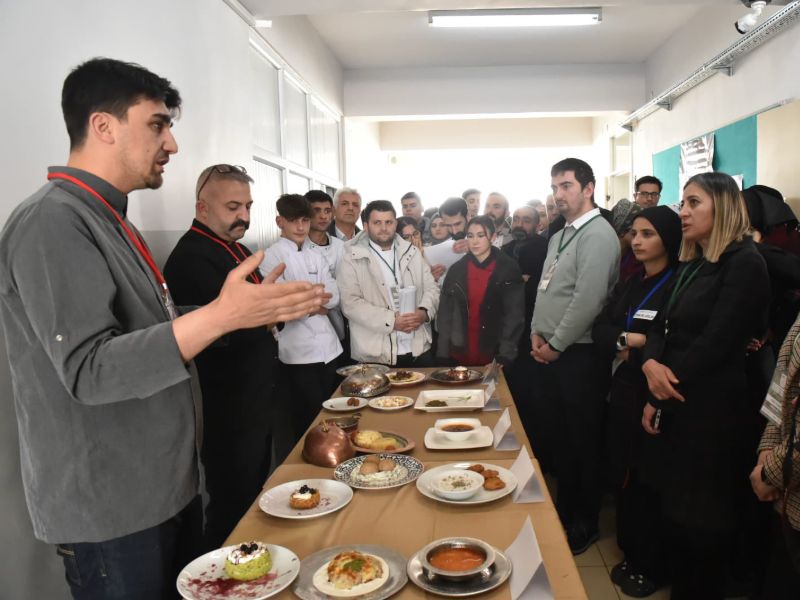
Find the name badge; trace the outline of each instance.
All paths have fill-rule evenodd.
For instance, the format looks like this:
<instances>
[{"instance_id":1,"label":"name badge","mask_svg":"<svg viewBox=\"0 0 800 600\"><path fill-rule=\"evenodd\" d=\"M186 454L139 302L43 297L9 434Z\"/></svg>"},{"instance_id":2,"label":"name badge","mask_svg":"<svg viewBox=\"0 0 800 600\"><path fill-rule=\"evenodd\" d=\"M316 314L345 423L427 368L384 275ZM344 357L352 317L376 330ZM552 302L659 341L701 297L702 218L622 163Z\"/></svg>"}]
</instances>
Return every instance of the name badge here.
<instances>
[{"instance_id":1,"label":"name badge","mask_svg":"<svg viewBox=\"0 0 800 600\"><path fill-rule=\"evenodd\" d=\"M553 276L555 271L558 259L556 258L546 271L541 278L537 289L542 292L546 291Z\"/></svg>"},{"instance_id":2,"label":"name badge","mask_svg":"<svg viewBox=\"0 0 800 600\"><path fill-rule=\"evenodd\" d=\"M658 311L648 310L641 309L636 312L633 319L637 319L651 321L658 315Z\"/></svg>"}]
</instances>

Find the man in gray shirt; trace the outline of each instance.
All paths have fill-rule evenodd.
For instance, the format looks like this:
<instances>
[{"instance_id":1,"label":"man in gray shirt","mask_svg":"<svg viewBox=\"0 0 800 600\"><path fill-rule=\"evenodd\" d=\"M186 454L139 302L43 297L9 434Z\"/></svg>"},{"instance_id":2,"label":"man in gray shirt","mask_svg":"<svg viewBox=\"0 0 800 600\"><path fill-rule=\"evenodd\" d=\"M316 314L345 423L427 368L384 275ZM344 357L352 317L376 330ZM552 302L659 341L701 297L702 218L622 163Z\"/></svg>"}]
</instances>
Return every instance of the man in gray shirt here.
<instances>
[{"instance_id":1,"label":"man in gray shirt","mask_svg":"<svg viewBox=\"0 0 800 600\"><path fill-rule=\"evenodd\" d=\"M165 166L178 147L171 131L172 118L182 101L170 82L139 66L108 59L93 59L77 67L64 81L61 104L70 139L68 166L49 169L49 182L15 209L0 235L0 317L6 335L18 421L23 482L36 538L55 544L64 561L68 583L75 598L172 598L176 573L194 553L199 524L201 412L191 359L214 341L229 332L293 318L316 310L324 299L321 290L306 283L273 284L280 272L269 274L266 285L253 285L245 280L263 259L260 251L231 272L216 300L179 317L162 276L141 236L126 217L128 192L161 186Z\"/></svg>"},{"instance_id":2,"label":"man in gray shirt","mask_svg":"<svg viewBox=\"0 0 800 600\"><path fill-rule=\"evenodd\" d=\"M530 410L537 413L536 430L531 432L535 450L546 467L554 471L558 481L557 509L574 555L582 553L597 539L597 525L601 492L599 455L604 432L603 405L610 376L605 363L596 357L591 336L593 322L602 309L618 275L620 248L615 232L593 204L595 179L591 167L581 159L567 158L555 164L551 171L551 185L557 207L566 222L565 228L551 237L537 294L531 329L532 354L537 363L537 386L539 391Z\"/></svg>"}]
</instances>

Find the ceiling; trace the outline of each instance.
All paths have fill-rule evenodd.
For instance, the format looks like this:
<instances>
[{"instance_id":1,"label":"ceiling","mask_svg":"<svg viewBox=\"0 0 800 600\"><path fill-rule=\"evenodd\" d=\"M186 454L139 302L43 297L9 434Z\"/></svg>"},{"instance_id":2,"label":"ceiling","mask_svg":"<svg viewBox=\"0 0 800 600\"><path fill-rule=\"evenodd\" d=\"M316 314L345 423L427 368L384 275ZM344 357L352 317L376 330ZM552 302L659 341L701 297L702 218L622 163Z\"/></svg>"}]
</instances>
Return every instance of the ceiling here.
<instances>
[{"instance_id":1,"label":"ceiling","mask_svg":"<svg viewBox=\"0 0 800 600\"><path fill-rule=\"evenodd\" d=\"M306 16L345 69L366 69L558 64L639 63L645 60L700 10L715 7L729 11L738 7L744 15L747 9L737 0L618 0L614 1L570 0L530 1L498 0L240 0L256 18L273 18L278 27L282 16ZM603 6L603 19L600 25L573 28L465 29L443 29L428 27L426 10L477 8L513 8L543 6Z\"/></svg>"}]
</instances>

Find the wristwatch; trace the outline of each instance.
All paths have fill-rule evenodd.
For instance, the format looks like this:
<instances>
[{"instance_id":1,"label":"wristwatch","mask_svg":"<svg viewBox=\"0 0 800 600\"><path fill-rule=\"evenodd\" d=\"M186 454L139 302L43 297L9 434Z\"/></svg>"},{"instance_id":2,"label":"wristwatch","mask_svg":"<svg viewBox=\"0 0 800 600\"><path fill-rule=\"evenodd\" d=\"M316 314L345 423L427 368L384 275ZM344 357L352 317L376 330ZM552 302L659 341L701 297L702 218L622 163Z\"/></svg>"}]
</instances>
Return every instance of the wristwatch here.
<instances>
[{"instance_id":1,"label":"wristwatch","mask_svg":"<svg viewBox=\"0 0 800 600\"><path fill-rule=\"evenodd\" d=\"M616 347L617 351L622 351L628 348L628 333L624 331L617 337Z\"/></svg>"}]
</instances>

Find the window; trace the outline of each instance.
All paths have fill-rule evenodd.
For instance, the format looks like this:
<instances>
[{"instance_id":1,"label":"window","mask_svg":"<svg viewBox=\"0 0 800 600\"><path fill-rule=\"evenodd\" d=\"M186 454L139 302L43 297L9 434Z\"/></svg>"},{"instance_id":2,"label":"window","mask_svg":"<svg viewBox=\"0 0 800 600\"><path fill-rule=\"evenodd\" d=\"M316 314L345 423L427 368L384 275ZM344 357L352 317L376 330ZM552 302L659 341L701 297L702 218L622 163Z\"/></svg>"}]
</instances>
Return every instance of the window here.
<instances>
[{"instance_id":1,"label":"window","mask_svg":"<svg viewBox=\"0 0 800 600\"><path fill-rule=\"evenodd\" d=\"M306 107L306 94L289 79L284 78L284 129L286 137L285 156L288 160L303 166L309 166L308 159L308 123Z\"/></svg>"},{"instance_id":2,"label":"window","mask_svg":"<svg viewBox=\"0 0 800 600\"><path fill-rule=\"evenodd\" d=\"M278 81L279 71L255 49L251 48L250 57L252 82L251 123L256 147L280 155L280 118Z\"/></svg>"}]
</instances>

